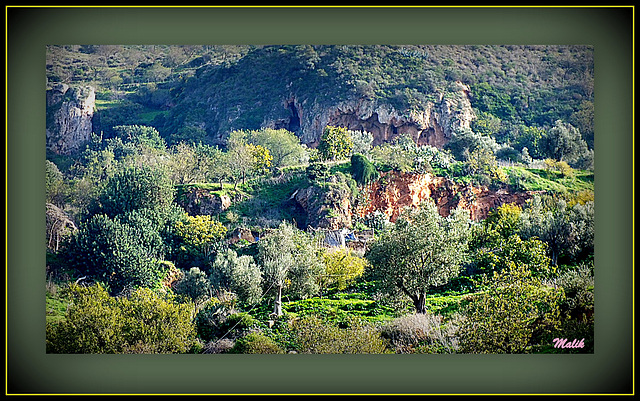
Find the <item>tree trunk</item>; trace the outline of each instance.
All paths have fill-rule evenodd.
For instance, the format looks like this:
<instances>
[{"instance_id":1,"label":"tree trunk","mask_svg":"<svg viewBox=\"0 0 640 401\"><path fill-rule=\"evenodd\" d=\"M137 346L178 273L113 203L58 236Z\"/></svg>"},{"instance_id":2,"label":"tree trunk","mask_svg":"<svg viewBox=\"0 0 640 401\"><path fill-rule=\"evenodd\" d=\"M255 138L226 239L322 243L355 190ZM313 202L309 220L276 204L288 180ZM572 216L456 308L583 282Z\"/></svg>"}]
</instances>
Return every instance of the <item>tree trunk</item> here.
<instances>
[{"instance_id":1,"label":"tree trunk","mask_svg":"<svg viewBox=\"0 0 640 401\"><path fill-rule=\"evenodd\" d=\"M414 306L417 314L425 314L427 313L426 308L426 297L425 292L413 297Z\"/></svg>"},{"instance_id":2,"label":"tree trunk","mask_svg":"<svg viewBox=\"0 0 640 401\"><path fill-rule=\"evenodd\" d=\"M277 316L282 316L282 288L283 287L279 286L277 288L275 300L274 305L274 314Z\"/></svg>"}]
</instances>

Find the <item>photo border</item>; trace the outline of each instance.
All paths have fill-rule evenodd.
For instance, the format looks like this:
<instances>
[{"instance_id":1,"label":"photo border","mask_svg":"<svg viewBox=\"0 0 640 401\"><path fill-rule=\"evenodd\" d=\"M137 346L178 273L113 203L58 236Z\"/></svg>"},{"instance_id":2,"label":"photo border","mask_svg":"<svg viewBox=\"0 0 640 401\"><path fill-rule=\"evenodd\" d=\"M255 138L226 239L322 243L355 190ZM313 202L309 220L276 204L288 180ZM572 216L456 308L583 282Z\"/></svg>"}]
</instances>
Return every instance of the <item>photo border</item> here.
<instances>
[{"instance_id":1,"label":"photo border","mask_svg":"<svg viewBox=\"0 0 640 401\"><path fill-rule=\"evenodd\" d=\"M6 264L5 279L6 394L284 394L423 394L634 394L633 235L634 7L508 7L356 6L264 7L120 7L50 7L6 6L5 11L5 84L6 114L5 163L6 172L5 203ZM595 265L595 354L549 355L73 355L50 355L45 352L44 162L45 158L45 46L49 44L475 44L594 45L595 66L595 206L596 210Z\"/></svg>"}]
</instances>

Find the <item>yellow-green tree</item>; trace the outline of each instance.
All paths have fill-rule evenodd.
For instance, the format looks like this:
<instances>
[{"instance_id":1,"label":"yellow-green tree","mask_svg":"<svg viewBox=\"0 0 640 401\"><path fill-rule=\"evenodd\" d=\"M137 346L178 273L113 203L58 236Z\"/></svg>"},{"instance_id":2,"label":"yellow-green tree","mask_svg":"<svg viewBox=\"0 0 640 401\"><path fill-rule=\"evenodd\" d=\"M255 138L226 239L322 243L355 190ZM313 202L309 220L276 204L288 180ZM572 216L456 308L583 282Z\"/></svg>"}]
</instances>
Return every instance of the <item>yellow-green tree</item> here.
<instances>
[{"instance_id":1,"label":"yellow-green tree","mask_svg":"<svg viewBox=\"0 0 640 401\"><path fill-rule=\"evenodd\" d=\"M226 227L209 215L190 216L185 213L182 220L177 221L175 225L175 234L179 243L177 251L178 255L178 263L183 267L192 267L199 264L202 267L206 264L217 242L226 236Z\"/></svg>"},{"instance_id":2,"label":"yellow-green tree","mask_svg":"<svg viewBox=\"0 0 640 401\"><path fill-rule=\"evenodd\" d=\"M261 173L265 173L268 168L272 166L273 157L270 152L265 146L259 145L247 144L248 150L253 160L253 168L255 172Z\"/></svg>"},{"instance_id":3,"label":"yellow-green tree","mask_svg":"<svg viewBox=\"0 0 640 401\"><path fill-rule=\"evenodd\" d=\"M368 265L368 261L360 257L348 248L340 247L324 252L323 259L325 266L325 273L323 276L323 286L335 286L338 290L343 290L351 283L363 274L365 269Z\"/></svg>"},{"instance_id":4,"label":"yellow-green tree","mask_svg":"<svg viewBox=\"0 0 640 401\"><path fill-rule=\"evenodd\" d=\"M324 130L317 149L324 160L338 160L347 158L351 153L353 146L353 141L346 128L342 127L326 126Z\"/></svg>"},{"instance_id":5,"label":"yellow-green tree","mask_svg":"<svg viewBox=\"0 0 640 401\"><path fill-rule=\"evenodd\" d=\"M464 320L460 326L461 351L465 353L528 353L532 346L532 338L542 332L552 330L558 327L560 314L559 304L564 296L563 291L556 288L545 286L540 279L536 278L526 266L511 263L508 268L494 274L485 291L473 295L471 300L463 309Z\"/></svg>"}]
</instances>

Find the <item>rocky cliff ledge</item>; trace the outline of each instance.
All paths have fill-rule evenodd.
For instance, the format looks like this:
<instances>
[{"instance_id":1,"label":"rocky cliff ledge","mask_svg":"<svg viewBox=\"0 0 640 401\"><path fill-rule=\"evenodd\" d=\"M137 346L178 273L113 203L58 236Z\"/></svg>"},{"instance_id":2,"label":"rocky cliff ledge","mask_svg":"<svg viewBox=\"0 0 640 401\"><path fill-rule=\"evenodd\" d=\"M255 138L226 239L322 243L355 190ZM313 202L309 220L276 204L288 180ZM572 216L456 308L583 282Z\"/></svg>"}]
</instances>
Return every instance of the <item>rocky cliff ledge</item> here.
<instances>
[{"instance_id":1,"label":"rocky cliff ledge","mask_svg":"<svg viewBox=\"0 0 640 401\"><path fill-rule=\"evenodd\" d=\"M467 85L457 82L455 92L439 93L437 102L429 103L422 109L411 111L398 111L389 104L363 98L351 99L329 106L319 104L313 99L298 99L294 95L282 102L283 110L288 110L289 117L273 119L266 115L263 126L271 128L284 128L296 133L304 144L314 147L318 142L326 125L339 126L352 130L371 132L374 138L373 146L389 141L402 134L408 134L420 145L427 144L438 147L444 146L456 130L470 129L471 122L476 118L468 96L470 90Z\"/></svg>"},{"instance_id":2,"label":"rocky cliff ledge","mask_svg":"<svg viewBox=\"0 0 640 401\"><path fill-rule=\"evenodd\" d=\"M47 109L46 132L46 148L53 153L67 155L78 151L90 138L92 131L92 121L95 105L95 91L91 86L71 87L65 84L59 84L46 92Z\"/></svg>"},{"instance_id":3,"label":"rocky cliff ledge","mask_svg":"<svg viewBox=\"0 0 640 401\"><path fill-rule=\"evenodd\" d=\"M441 216L448 216L454 208L460 208L469 210L471 219L478 221L486 218L490 210L505 203L514 203L521 206L531 197L531 193L521 192L510 192L506 190L493 191L485 187L477 187L470 185L460 185L445 177L435 177L429 174L415 174L390 172L385 174L378 180L369 185L367 189L367 205L359 210L359 214L363 216L374 211L383 212L392 221L396 220L404 207L419 207L422 202L429 199L434 200Z\"/></svg>"}]
</instances>

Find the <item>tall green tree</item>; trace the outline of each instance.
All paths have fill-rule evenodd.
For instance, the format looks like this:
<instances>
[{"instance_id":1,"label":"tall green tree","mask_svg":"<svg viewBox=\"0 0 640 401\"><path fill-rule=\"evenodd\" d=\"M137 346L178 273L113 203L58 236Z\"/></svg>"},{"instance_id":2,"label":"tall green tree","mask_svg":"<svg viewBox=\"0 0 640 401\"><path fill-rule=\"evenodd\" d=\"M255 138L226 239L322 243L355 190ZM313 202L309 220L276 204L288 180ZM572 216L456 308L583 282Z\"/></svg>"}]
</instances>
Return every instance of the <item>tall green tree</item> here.
<instances>
[{"instance_id":1,"label":"tall green tree","mask_svg":"<svg viewBox=\"0 0 640 401\"><path fill-rule=\"evenodd\" d=\"M168 209L174 200L174 188L164 170L145 166L127 168L118 172L108 180L104 190L99 197L100 207L101 212L111 217L131 211L142 209L148 209L160 211Z\"/></svg>"},{"instance_id":2,"label":"tall green tree","mask_svg":"<svg viewBox=\"0 0 640 401\"><path fill-rule=\"evenodd\" d=\"M264 128L259 130L249 131L247 141L254 145L260 145L268 150L273 159L272 164L273 168L277 168L300 163L306 153L305 147L301 143L299 138L292 132L285 129L278 129Z\"/></svg>"},{"instance_id":3,"label":"tall green tree","mask_svg":"<svg viewBox=\"0 0 640 401\"><path fill-rule=\"evenodd\" d=\"M247 141L248 134L243 131L234 131L230 133L227 144L227 161L230 173L234 181L234 189L236 189L240 180L245 184L247 175L249 175L255 167L255 161L253 153Z\"/></svg>"},{"instance_id":4,"label":"tall green tree","mask_svg":"<svg viewBox=\"0 0 640 401\"><path fill-rule=\"evenodd\" d=\"M55 163L47 160L45 162L45 184L46 202L51 203L59 207L64 207L68 193L68 187L64 180L64 176Z\"/></svg>"},{"instance_id":5,"label":"tall green tree","mask_svg":"<svg viewBox=\"0 0 640 401\"><path fill-rule=\"evenodd\" d=\"M216 149L208 145L201 144L191 144L184 142L179 142L171 148L171 152L166 163L170 175L172 180L175 184L185 184L197 182L206 182L213 163L218 161L216 157Z\"/></svg>"},{"instance_id":6,"label":"tall green tree","mask_svg":"<svg viewBox=\"0 0 640 401\"><path fill-rule=\"evenodd\" d=\"M373 243L366 255L372 265L372 279L379 282L384 293L393 296L407 296L413 303L416 313L426 313L425 300L428 292L446 284L460 273L461 267L467 253L470 230L468 213L457 209L447 218L440 216L433 202L423 204L419 210L407 209L396 222L394 226Z\"/></svg>"},{"instance_id":7,"label":"tall green tree","mask_svg":"<svg viewBox=\"0 0 640 401\"><path fill-rule=\"evenodd\" d=\"M100 214L92 216L72 237L68 245L63 251L63 257L69 267L77 271L79 275L108 285L110 292L116 294L124 290L139 287L156 287L162 279L165 272L165 266L161 263L164 253L163 242L155 226L148 220L140 216L134 217L128 217L119 216L113 219L105 215Z\"/></svg>"},{"instance_id":8,"label":"tall green tree","mask_svg":"<svg viewBox=\"0 0 640 401\"><path fill-rule=\"evenodd\" d=\"M353 142L346 128L343 127L327 126L324 130L317 148L324 160L338 160L347 158L351 153L353 146Z\"/></svg>"},{"instance_id":9,"label":"tall green tree","mask_svg":"<svg viewBox=\"0 0 640 401\"><path fill-rule=\"evenodd\" d=\"M587 143L583 140L579 130L571 125L560 120L557 120L552 128L548 130L546 136L542 138L542 147L548 157L560 161L564 161L573 165L588 152L588 148Z\"/></svg>"}]
</instances>

